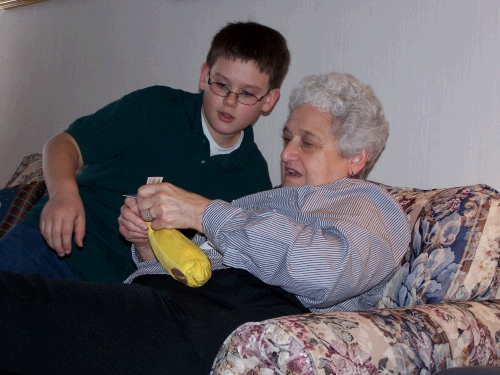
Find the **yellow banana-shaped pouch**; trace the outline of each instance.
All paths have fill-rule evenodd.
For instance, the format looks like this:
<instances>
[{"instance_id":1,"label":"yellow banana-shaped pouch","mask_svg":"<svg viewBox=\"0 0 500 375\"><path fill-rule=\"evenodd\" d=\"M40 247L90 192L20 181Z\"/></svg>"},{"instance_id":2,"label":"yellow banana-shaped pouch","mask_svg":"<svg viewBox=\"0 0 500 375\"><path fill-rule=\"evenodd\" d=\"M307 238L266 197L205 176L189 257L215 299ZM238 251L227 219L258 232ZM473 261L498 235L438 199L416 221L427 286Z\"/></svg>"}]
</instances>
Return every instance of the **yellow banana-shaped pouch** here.
<instances>
[{"instance_id":1,"label":"yellow banana-shaped pouch","mask_svg":"<svg viewBox=\"0 0 500 375\"><path fill-rule=\"evenodd\" d=\"M206 254L193 242L176 229L169 229L153 230L149 222L147 222L148 228L148 238L154 253L159 262L169 273L176 280L191 287L199 287L205 284L211 278L211 264Z\"/></svg>"}]
</instances>

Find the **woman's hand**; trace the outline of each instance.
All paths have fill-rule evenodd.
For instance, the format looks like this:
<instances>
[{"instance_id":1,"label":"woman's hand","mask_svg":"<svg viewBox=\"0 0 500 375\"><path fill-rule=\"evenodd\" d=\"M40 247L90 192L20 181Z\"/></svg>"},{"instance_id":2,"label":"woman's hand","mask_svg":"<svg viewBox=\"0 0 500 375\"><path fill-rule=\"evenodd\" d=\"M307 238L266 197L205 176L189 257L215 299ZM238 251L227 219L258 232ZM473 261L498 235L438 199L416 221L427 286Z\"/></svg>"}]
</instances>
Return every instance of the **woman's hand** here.
<instances>
[{"instance_id":1,"label":"woman's hand","mask_svg":"<svg viewBox=\"0 0 500 375\"><path fill-rule=\"evenodd\" d=\"M146 222L142 219L140 211L139 211L137 199L129 197L125 199L124 205L121 208L121 213L118 219L119 227L119 231L126 240L132 243L143 261L148 261L154 259L155 256L148 240L148 228Z\"/></svg>"},{"instance_id":2,"label":"woman's hand","mask_svg":"<svg viewBox=\"0 0 500 375\"><path fill-rule=\"evenodd\" d=\"M151 227L156 230L165 228L172 229L177 229L188 228L203 232L202 221L203 215L206 208L211 201L197 194L191 193L169 183L162 183L160 184L150 184L142 186L138 191L137 198L140 214L143 219L147 219L146 210L149 210L148 213L153 219L151 223Z\"/></svg>"}]
</instances>

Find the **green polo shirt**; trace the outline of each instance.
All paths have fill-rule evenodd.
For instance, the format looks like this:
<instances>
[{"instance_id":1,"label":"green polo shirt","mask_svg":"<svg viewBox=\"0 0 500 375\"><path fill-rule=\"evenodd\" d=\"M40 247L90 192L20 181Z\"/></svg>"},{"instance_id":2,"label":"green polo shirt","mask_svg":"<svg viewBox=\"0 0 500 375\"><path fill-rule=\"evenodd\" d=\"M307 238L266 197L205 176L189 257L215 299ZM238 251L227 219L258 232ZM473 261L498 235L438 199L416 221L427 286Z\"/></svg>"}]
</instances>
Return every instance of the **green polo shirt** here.
<instances>
[{"instance_id":1,"label":"green polo shirt","mask_svg":"<svg viewBox=\"0 0 500 375\"><path fill-rule=\"evenodd\" d=\"M168 182L211 199L222 199L229 202L242 196L272 188L266 161L254 141L252 126L245 128L243 142L238 149L226 155L209 156L209 141L202 131L201 112L203 93L194 94L162 86L153 86L132 93L106 106L92 115L80 118L70 125L66 132L72 136L79 145L85 166L77 179L86 214L86 234L83 248L79 249L73 242L73 253L64 260L78 276L85 280L121 282L135 270L130 253L130 244L119 235L117 219L124 200L123 194L137 193L138 188L146 183L148 177L162 176L164 182ZM41 211L46 201L46 197L29 212L24 221L27 225L38 226Z\"/></svg>"}]
</instances>

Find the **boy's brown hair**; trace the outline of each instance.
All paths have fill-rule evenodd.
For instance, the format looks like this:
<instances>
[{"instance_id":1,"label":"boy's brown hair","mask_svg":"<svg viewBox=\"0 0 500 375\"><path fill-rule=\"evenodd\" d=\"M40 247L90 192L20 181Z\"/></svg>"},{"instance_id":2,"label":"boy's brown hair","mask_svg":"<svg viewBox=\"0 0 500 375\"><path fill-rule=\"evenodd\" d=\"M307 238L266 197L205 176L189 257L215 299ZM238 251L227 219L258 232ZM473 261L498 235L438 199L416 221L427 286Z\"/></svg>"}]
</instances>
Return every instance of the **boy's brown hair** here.
<instances>
[{"instance_id":1,"label":"boy's brown hair","mask_svg":"<svg viewBox=\"0 0 500 375\"><path fill-rule=\"evenodd\" d=\"M277 31L269 27L253 22L238 22L236 23L229 23L218 32L213 38L210 49L207 56L206 62L209 67L213 66L218 58L222 57L233 61L239 59L245 62L254 61L262 73L266 73L269 77L270 89L279 88L281 85L287 73L290 62L290 53L288 49L286 39Z\"/></svg>"}]
</instances>

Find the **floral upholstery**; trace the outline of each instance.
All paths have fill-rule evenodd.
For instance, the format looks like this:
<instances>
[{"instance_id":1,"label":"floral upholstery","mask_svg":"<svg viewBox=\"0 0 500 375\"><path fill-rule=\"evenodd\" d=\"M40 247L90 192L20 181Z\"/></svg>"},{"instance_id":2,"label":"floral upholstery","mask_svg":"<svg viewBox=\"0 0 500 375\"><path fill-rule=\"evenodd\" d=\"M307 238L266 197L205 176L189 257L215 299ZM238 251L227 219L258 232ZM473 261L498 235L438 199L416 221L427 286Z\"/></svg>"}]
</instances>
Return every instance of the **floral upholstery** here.
<instances>
[{"instance_id":1,"label":"floral upholstery","mask_svg":"<svg viewBox=\"0 0 500 375\"><path fill-rule=\"evenodd\" d=\"M386 286L384 292L384 297L376 307L389 307L419 305L444 301L486 300L497 298L500 275L499 261L500 243L500 194L486 185L477 185L455 188L427 190L395 188L383 186L396 197L407 214L412 228L412 241L408 255L402 267Z\"/></svg>"},{"instance_id":2,"label":"floral upholstery","mask_svg":"<svg viewBox=\"0 0 500 375\"><path fill-rule=\"evenodd\" d=\"M287 375L346 374L430 374L450 367L477 365L500 366L498 334L500 330L500 300L483 302L462 302L431 304L391 309L378 309L365 312L339 312L298 315L245 324L236 329L225 342L215 361L213 374L246 374L250 375L279 374Z\"/></svg>"},{"instance_id":3,"label":"floral upholstery","mask_svg":"<svg viewBox=\"0 0 500 375\"><path fill-rule=\"evenodd\" d=\"M500 194L486 185L427 190L382 186L396 197L407 214L413 231L409 250L400 268L385 286L383 298L374 310L359 312L312 313L247 323L239 327L227 338L214 362L212 374L236 374L326 374L430 374L448 368L462 366L500 366L500 300L498 267L500 248Z\"/></svg>"},{"instance_id":4,"label":"floral upholstery","mask_svg":"<svg viewBox=\"0 0 500 375\"><path fill-rule=\"evenodd\" d=\"M5 187L8 188L20 185L28 184L34 182L43 182L42 163L42 155L38 153L35 153L24 157L22 161L15 172L11 177L7 183Z\"/></svg>"}]
</instances>

